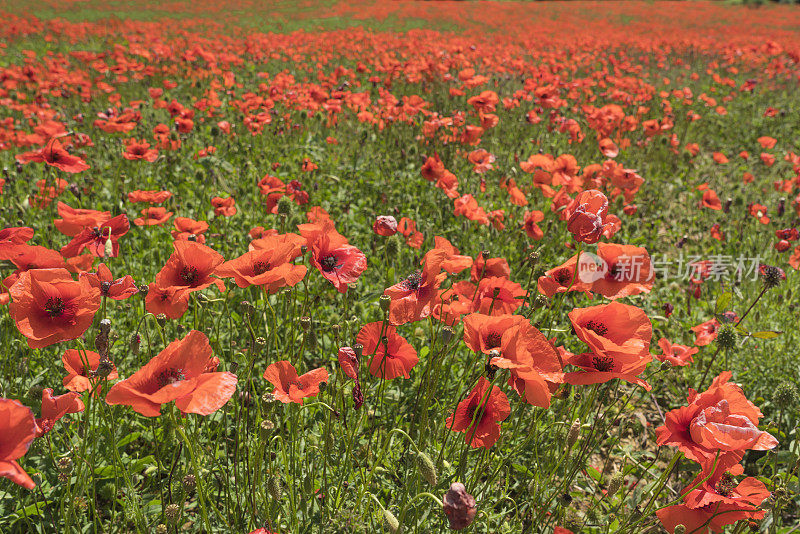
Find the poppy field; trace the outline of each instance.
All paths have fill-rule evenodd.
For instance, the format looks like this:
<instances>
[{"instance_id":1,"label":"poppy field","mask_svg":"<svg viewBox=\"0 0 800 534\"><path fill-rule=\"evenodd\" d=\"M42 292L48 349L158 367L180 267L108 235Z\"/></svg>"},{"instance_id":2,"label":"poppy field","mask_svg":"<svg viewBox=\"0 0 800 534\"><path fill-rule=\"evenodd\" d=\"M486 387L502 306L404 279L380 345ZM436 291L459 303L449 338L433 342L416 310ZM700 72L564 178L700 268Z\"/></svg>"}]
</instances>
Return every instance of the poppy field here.
<instances>
[{"instance_id":1,"label":"poppy field","mask_svg":"<svg viewBox=\"0 0 800 534\"><path fill-rule=\"evenodd\" d=\"M125 2L27 0L0 4L0 452L0 533L441 533L792 533L800 526L800 333L800 108L800 10L784 5L753 7L711 2L613 2L223 1Z\"/></svg>"}]
</instances>

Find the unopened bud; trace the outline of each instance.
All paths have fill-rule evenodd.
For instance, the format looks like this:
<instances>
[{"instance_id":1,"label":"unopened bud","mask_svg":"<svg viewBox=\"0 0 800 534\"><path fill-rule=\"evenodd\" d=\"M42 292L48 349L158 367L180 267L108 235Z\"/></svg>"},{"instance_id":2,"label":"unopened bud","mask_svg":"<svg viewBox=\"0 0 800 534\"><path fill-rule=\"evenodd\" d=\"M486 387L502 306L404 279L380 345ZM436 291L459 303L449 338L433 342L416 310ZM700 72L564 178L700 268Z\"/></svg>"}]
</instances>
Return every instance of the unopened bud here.
<instances>
[{"instance_id":1,"label":"unopened bud","mask_svg":"<svg viewBox=\"0 0 800 534\"><path fill-rule=\"evenodd\" d=\"M276 476L270 476L267 482L267 488L269 493L275 501L280 501L282 497L282 490L281 483L280 479Z\"/></svg>"},{"instance_id":2,"label":"unopened bud","mask_svg":"<svg viewBox=\"0 0 800 534\"><path fill-rule=\"evenodd\" d=\"M572 448L575 444L579 436L581 425L580 421L576 419L572 424L568 432L567 437L567 447Z\"/></svg>"},{"instance_id":3,"label":"unopened bud","mask_svg":"<svg viewBox=\"0 0 800 534\"><path fill-rule=\"evenodd\" d=\"M624 478L622 473L618 472L613 476L609 482L607 490L607 496L610 498L614 496L619 490L623 482Z\"/></svg>"},{"instance_id":4,"label":"unopened bud","mask_svg":"<svg viewBox=\"0 0 800 534\"><path fill-rule=\"evenodd\" d=\"M430 456L423 452L419 452L416 457L418 469L425 480L432 486L436 486L438 481L437 471L433 462Z\"/></svg>"},{"instance_id":5,"label":"unopened bud","mask_svg":"<svg viewBox=\"0 0 800 534\"><path fill-rule=\"evenodd\" d=\"M383 518L383 522L384 528L392 534L396 534L400 531L400 527L399 520L388 510L384 509L382 510Z\"/></svg>"}]
</instances>

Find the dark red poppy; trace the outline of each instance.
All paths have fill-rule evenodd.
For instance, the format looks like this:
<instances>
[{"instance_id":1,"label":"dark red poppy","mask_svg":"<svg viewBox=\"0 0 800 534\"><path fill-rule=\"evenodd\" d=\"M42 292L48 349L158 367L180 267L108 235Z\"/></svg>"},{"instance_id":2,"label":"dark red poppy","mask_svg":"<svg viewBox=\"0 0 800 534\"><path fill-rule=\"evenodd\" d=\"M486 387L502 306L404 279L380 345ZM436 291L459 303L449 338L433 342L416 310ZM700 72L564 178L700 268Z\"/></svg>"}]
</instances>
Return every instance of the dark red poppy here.
<instances>
[{"instance_id":1,"label":"dark red poppy","mask_svg":"<svg viewBox=\"0 0 800 534\"><path fill-rule=\"evenodd\" d=\"M486 378L481 377L467 397L459 403L454 414L447 418L446 423L447 427L453 431L465 433L465 440L472 448L481 447L488 449L500 438L500 422L504 421L510 414L510 405L506 396L497 386L493 386Z\"/></svg>"}]
</instances>

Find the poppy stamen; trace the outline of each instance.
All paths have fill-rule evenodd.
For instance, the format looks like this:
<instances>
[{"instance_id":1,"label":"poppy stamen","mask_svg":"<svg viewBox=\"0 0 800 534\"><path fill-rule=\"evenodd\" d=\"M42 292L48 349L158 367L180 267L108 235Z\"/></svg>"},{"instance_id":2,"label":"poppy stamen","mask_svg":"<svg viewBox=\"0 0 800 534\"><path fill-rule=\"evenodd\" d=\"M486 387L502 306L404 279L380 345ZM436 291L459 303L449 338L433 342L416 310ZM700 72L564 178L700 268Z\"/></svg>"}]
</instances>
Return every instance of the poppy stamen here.
<instances>
[{"instance_id":1,"label":"poppy stamen","mask_svg":"<svg viewBox=\"0 0 800 534\"><path fill-rule=\"evenodd\" d=\"M198 278L198 272L197 268L190 266L186 266L181 269L180 274L181 279L188 285L191 286L195 284Z\"/></svg>"},{"instance_id":2,"label":"poppy stamen","mask_svg":"<svg viewBox=\"0 0 800 534\"><path fill-rule=\"evenodd\" d=\"M157 378L157 382L159 387L163 387L186 379L186 378L182 369L167 369L158 374Z\"/></svg>"},{"instance_id":3,"label":"poppy stamen","mask_svg":"<svg viewBox=\"0 0 800 534\"><path fill-rule=\"evenodd\" d=\"M330 272L337 268L337 259L335 255L330 255L323 258L320 262L323 271Z\"/></svg>"},{"instance_id":4,"label":"poppy stamen","mask_svg":"<svg viewBox=\"0 0 800 534\"><path fill-rule=\"evenodd\" d=\"M271 267L269 262L256 261L253 265L253 272L255 275L259 275L270 270Z\"/></svg>"},{"instance_id":5,"label":"poppy stamen","mask_svg":"<svg viewBox=\"0 0 800 534\"><path fill-rule=\"evenodd\" d=\"M585 328L592 331L601 336L605 336L608 331L607 327L601 323L591 320L585 326Z\"/></svg>"},{"instance_id":6,"label":"poppy stamen","mask_svg":"<svg viewBox=\"0 0 800 534\"><path fill-rule=\"evenodd\" d=\"M501 334L496 332L491 332L486 336L485 340L486 348L489 349L493 349L501 346Z\"/></svg>"},{"instance_id":7,"label":"poppy stamen","mask_svg":"<svg viewBox=\"0 0 800 534\"><path fill-rule=\"evenodd\" d=\"M51 318L60 316L65 312L66 306L62 299L59 297L55 297L53 298L48 298L48 299L44 307L44 309Z\"/></svg>"},{"instance_id":8,"label":"poppy stamen","mask_svg":"<svg viewBox=\"0 0 800 534\"><path fill-rule=\"evenodd\" d=\"M596 370L602 372L608 372L612 371L614 366L614 362L612 358L608 356L604 355L593 355L592 360L593 364Z\"/></svg>"}]
</instances>

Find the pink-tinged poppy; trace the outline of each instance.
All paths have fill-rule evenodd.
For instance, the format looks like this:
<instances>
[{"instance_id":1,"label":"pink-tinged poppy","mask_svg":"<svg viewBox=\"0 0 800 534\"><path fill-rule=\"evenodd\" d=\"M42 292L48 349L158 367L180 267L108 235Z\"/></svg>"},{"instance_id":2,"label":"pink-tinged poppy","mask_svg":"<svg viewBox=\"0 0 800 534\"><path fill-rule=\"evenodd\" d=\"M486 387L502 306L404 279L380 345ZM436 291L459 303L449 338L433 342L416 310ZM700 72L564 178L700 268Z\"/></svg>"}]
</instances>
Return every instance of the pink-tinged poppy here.
<instances>
[{"instance_id":1,"label":"pink-tinged poppy","mask_svg":"<svg viewBox=\"0 0 800 534\"><path fill-rule=\"evenodd\" d=\"M378 235L386 237L394 235L397 231L397 220L392 216L378 216L373 224L373 232Z\"/></svg>"},{"instance_id":2,"label":"pink-tinged poppy","mask_svg":"<svg viewBox=\"0 0 800 534\"><path fill-rule=\"evenodd\" d=\"M327 370L323 368L318 368L299 376L294 366L289 361L278 361L268 366L263 375L265 379L275 386L273 396L282 403L294 403L303 404L304 399L318 395L321 383L328 381L329 376Z\"/></svg>"},{"instance_id":3,"label":"pink-tinged poppy","mask_svg":"<svg viewBox=\"0 0 800 534\"><path fill-rule=\"evenodd\" d=\"M193 329L184 338L174 341L150 361L128 378L117 383L110 389L106 397L106 403L114 405L126 405L144 416L155 417L161 413L162 405L174 401L177 408L182 412L209 415L226 404L234 392L238 381L236 375L229 372L221 372L213 371L219 362L213 356L213 352L206 335Z\"/></svg>"},{"instance_id":4,"label":"pink-tinged poppy","mask_svg":"<svg viewBox=\"0 0 800 534\"><path fill-rule=\"evenodd\" d=\"M579 194L568 209L569 213L567 228L573 236L576 241L592 244L597 242L603 233L608 213L608 200L602 192L595 190L588 190Z\"/></svg>"}]
</instances>

